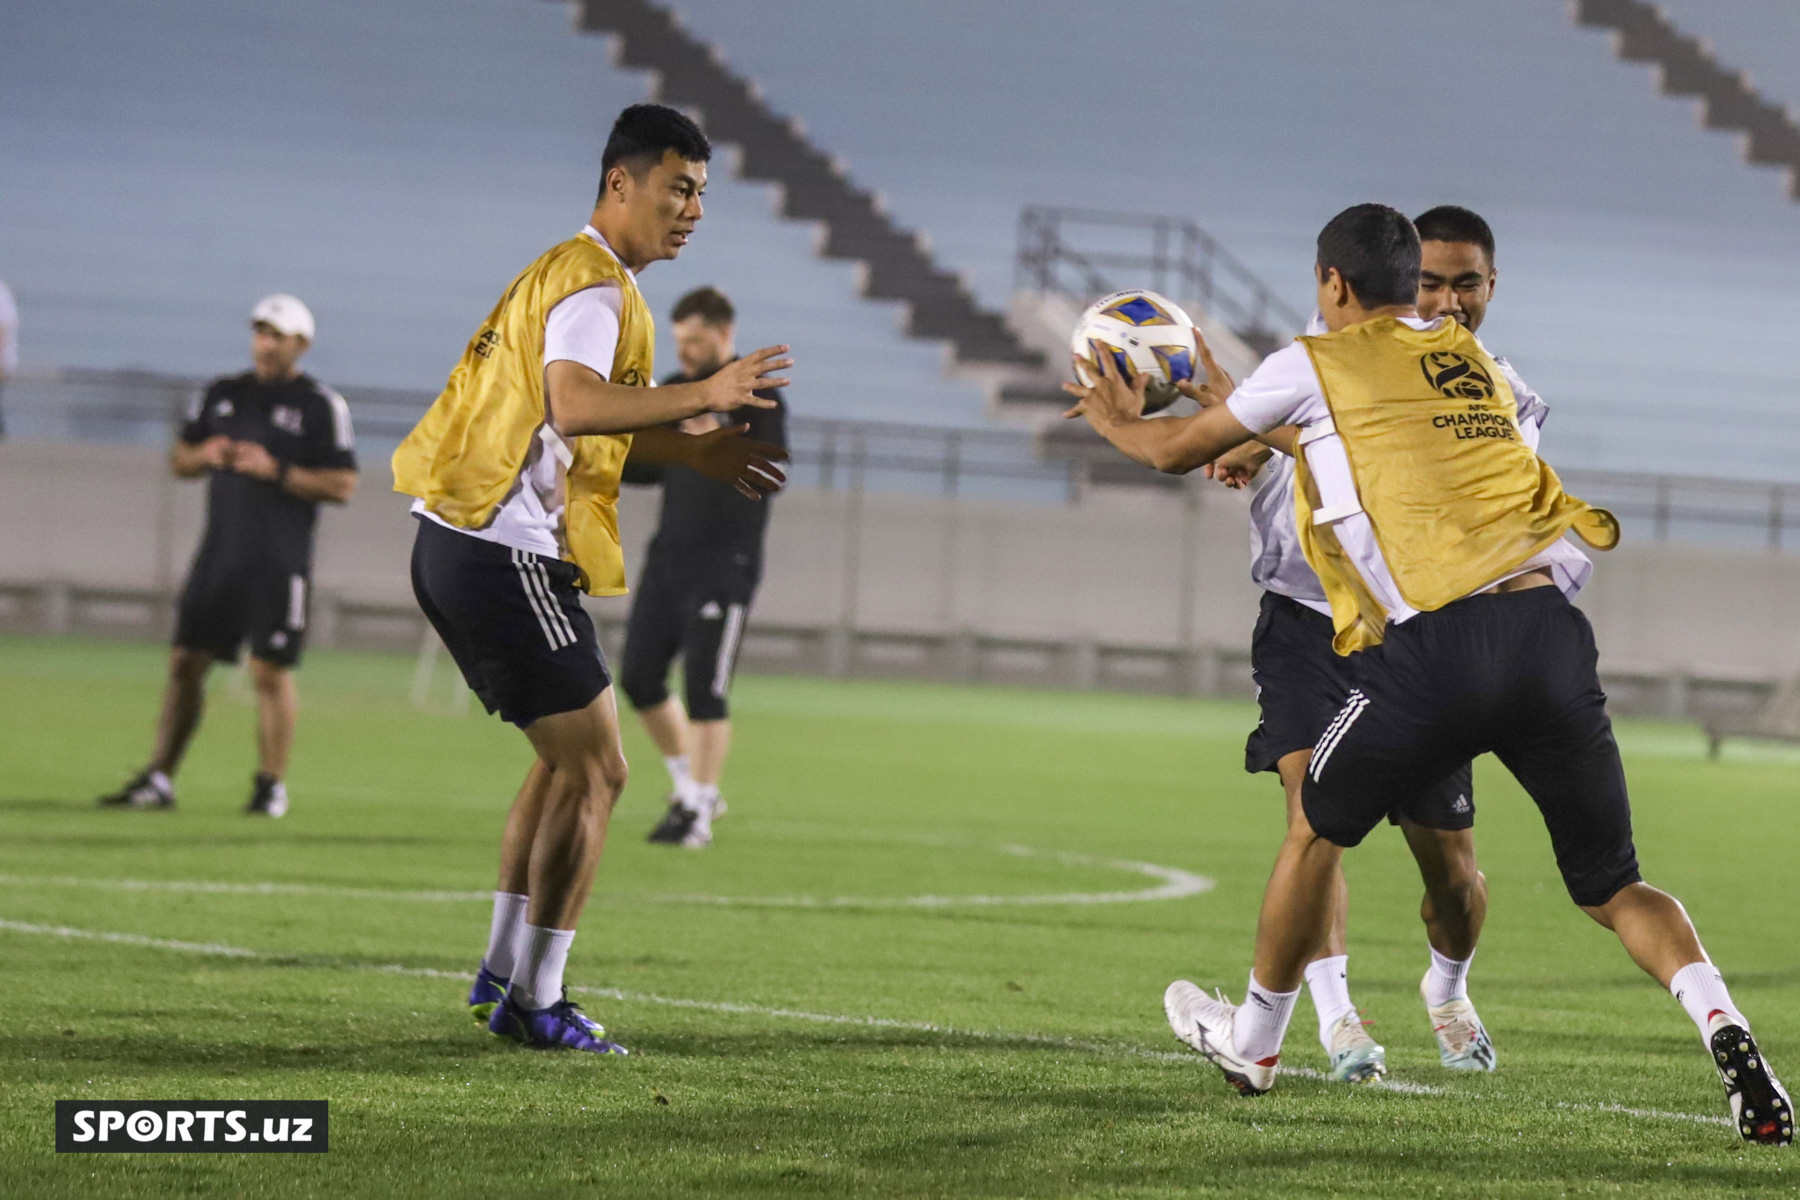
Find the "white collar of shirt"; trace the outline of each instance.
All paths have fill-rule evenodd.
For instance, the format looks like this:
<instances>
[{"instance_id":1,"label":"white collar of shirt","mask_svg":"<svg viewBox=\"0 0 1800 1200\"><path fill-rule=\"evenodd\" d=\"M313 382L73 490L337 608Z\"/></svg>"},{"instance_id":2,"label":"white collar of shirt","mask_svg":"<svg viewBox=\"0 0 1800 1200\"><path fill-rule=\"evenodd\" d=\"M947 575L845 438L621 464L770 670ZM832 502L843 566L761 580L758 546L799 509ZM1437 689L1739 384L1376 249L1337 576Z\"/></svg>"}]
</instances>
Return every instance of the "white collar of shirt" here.
<instances>
[{"instance_id":1,"label":"white collar of shirt","mask_svg":"<svg viewBox=\"0 0 1800 1200\"><path fill-rule=\"evenodd\" d=\"M625 265L604 237L590 224L583 227L581 233L596 242L614 258L626 272L628 277L635 281L635 274L629 267Z\"/></svg>"},{"instance_id":2,"label":"white collar of shirt","mask_svg":"<svg viewBox=\"0 0 1800 1200\"><path fill-rule=\"evenodd\" d=\"M1316 308L1309 318L1304 332L1306 336L1320 336L1330 332L1321 314ZM1439 327L1446 318L1442 317L1425 320L1416 316L1398 318L1411 327L1421 331Z\"/></svg>"}]
</instances>

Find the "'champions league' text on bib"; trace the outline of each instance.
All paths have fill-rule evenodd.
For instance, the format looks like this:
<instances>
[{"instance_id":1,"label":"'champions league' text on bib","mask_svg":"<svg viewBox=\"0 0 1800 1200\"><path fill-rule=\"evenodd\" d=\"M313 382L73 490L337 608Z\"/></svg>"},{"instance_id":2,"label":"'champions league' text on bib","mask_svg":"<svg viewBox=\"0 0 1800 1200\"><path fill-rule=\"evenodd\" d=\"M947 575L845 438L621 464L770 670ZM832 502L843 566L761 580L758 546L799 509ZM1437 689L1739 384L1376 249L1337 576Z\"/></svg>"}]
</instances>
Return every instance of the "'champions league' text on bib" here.
<instances>
[{"instance_id":1,"label":"'champions league' text on bib","mask_svg":"<svg viewBox=\"0 0 1800 1200\"><path fill-rule=\"evenodd\" d=\"M1503 578L1572 530L1599 550L1616 546L1620 531L1613 515L1565 493L1555 473L1524 442L1517 427L1515 397L1493 360L1463 326L1451 321L1418 331L1394 318L1377 318L1334 333L1300 339L1311 356L1353 479L1354 496L1320 497L1301 445L1296 503L1302 546L1330 598L1341 653L1380 642L1385 617L1336 539L1331 523L1349 513L1365 513L1400 594L1414 609L1431 612Z\"/></svg>"}]
</instances>

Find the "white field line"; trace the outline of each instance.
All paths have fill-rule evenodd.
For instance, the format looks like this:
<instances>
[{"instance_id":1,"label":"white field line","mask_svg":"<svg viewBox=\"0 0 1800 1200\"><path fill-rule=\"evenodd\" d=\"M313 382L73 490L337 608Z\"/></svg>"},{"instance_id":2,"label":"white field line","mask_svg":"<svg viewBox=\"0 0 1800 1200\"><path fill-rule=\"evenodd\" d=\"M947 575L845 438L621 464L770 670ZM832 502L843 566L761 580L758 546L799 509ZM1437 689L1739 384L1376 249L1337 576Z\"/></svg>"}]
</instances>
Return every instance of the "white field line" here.
<instances>
[{"instance_id":1,"label":"white field line","mask_svg":"<svg viewBox=\"0 0 1800 1200\"><path fill-rule=\"evenodd\" d=\"M51 887L88 890L139 892L164 892L264 896L303 896L433 903L475 901L492 903L494 894L490 891L425 890L421 891L391 890L294 883L239 883L212 881L98 879L67 876L37 876L0 873L0 886Z\"/></svg>"},{"instance_id":2,"label":"white field line","mask_svg":"<svg viewBox=\"0 0 1800 1200\"><path fill-rule=\"evenodd\" d=\"M1085 905L1174 900L1211 891L1216 884L1212 879L1183 870L1144 862L1047 851L1016 845L995 846L999 852L1020 857L1047 857L1072 866L1117 870L1158 879L1159 886L1135 891L1008 895L924 895L885 897L736 897L704 895L623 896L618 899L664 904L776 908L934 908L1004 906ZM0 873L0 885L147 892L162 891L231 895L306 896L430 903L492 901L492 891L423 890L417 891L373 889L298 883L237 883L209 881L88 879L68 876L37 876Z\"/></svg>"},{"instance_id":3,"label":"white field line","mask_svg":"<svg viewBox=\"0 0 1800 1200\"><path fill-rule=\"evenodd\" d=\"M570 986L569 992L627 1003L855 1027L904 1030L1001 1043L1054 1046L1087 1053L1128 1056L1160 1062L1198 1064L1197 1055L1065 1036L962 1028L946 1024L870 1016L852 1016L738 1002L672 997L606 987ZM216 943L200 943L153 938L142 935L94 931L0 919L0 931L72 939L107 942L180 953L280 961L307 968L372 972L406 977L465 982L473 981L473 973L299 956L284 956ZM1646 1119L1669 1120L1729 1126L1732 1122L1722 1117L1603 1104L1556 1103L1558 1109L1577 1112L1613 1113ZM1363 1086L1410 1095L1443 1095L1446 1089L1403 1080L1381 1080ZM1280 1073L1315 1080L1327 1080L1327 1074L1308 1067L1281 1067Z\"/></svg>"},{"instance_id":4,"label":"white field line","mask_svg":"<svg viewBox=\"0 0 1800 1200\"><path fill-rule=\"evenodd\" d=\"M0 919L0 930L45 935L69 939L91 940L185 953L241 958L258 958L265 957L254 951L217 943L200 943L154 938L136 934L90 931L60 926L48 926Z\"/></svg>"}]
</instances>

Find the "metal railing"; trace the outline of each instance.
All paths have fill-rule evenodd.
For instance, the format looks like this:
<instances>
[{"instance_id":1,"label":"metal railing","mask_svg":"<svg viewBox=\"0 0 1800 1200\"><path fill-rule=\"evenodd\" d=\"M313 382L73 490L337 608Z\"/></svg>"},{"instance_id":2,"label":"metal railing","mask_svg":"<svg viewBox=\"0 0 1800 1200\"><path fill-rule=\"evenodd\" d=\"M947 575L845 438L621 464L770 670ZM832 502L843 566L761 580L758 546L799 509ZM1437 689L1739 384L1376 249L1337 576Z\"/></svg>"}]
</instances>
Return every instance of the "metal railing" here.
<instances>
[{"instance_id":1,"label":"metal railing","mask_svg":"<svg viewBox=\"0 0 1800 1200\"><path fill-rule=\"evenodd\" d=\"M788 421L791 485L829 490L894 490L945 495L1065 502L1075 500L1093 472L1086 461L1041 457L1029 432L1005 429L967 429L795 416ZM163 446L176 434L206 381L151 372L71 369L21 376L8 383L3 400L9 436L22 440L95 442ZM384 461L437 395L434 391L344 386L363 461Z\"/></svg>"},{"instance_id":2,"label":"metal railing","mask_svg":"<svg viewBox=\"0 0 1800 1200\"><path fill-rule=\"evenodd\" d=\"M1020 213L1014 283L1018 289L1067 295L1084 305L1098 296L1118 289L1118 278L1147 285L1181 304L1197 304L1227 324L1251 346L1266 354L1287 335L1304 329L1305 317L1283 301L1254 273L1190 218L1075 208L1028 206Z\"/></svg>"},{"instance_id":3,"label":"metal railing","mask_svg":"<svg viewBox=\"0 0 1800 1200\"><path fill-rule=\"evenodd\" d=\"M1011 429L965 429L797 416L789 420L792 485L827 490L871 490L1060 503L1076 502L1090 485L1125 478L1107 471L1111 459L1073 453L1051 439ZM1627 542L1680 542L1764 548L1776 553L1800 548L1800 485L1707 477L1572 469L1559 472L1571 492L1614 511L1624 524ZM165 445L203 385L198 379L142 372L75 369L17 377L8 383L3 399L9 435L18 439ZM345 387L365 462L382 461L428 406L435 393L415 390Z\"/></svg>"}]
</instances>

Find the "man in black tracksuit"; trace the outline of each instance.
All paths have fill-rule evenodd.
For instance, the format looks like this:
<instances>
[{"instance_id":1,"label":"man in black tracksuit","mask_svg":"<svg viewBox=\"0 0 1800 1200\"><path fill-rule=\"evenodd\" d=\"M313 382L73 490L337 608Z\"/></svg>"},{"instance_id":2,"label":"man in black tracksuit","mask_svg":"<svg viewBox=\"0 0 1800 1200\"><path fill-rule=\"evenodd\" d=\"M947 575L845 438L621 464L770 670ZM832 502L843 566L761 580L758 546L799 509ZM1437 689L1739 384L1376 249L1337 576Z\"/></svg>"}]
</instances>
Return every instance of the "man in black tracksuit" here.
<instances>
[{"instance_id":1,"label":"man in black tracksuit","mask_svg":"<svg viewBox=\"0 0 1800 1200\"><path fill-rule=\"evenodd\" d=\"M762 567L763 540L769 517L768 502L680 466L626 466L624 482L663 486L658 529L650 545L631 607L619 684L664 757L673 785L668 811L650 841L696 848L711 844L711 822L726 809L718 787L731 736L727 699L733 667ZM671 314L682 371L663 380L664 384L702 380L732 360L735 313L727 297L712 288L701 288L681 298ZM747 415L743 436L786 448L785 407L778 392L756 393L778 401L776 408L740 410ZM703 433L741 414L707 415L681 423L684 432ZM677 655L683 660L686 706L668 689L669 670Z\"/></svg>"},{"instance_id":2,"label":"man in black tracksuit","mask_svg":"<svg viewBox=\"0 0 1800 1200\"><path fill-rule=\"evenodd\" d=\"M171 451L171 469L178 478L208 478L206 529L180 597L164 701L150 761L123 789L100 798L102 807L169 810L175 806L174 778L201 719L206 678L214 662L236 662L246 641L258 704L258 765L247 813L278 818L287 812L286 772L298 704L293 671L301 659L310 607L310 576L319 504L347 502L356 487L357 468L349 409L340 395L299 370L298 363L313 341L312 313L295 297L279 293L261 300L251 313L253 371L214 381L199 398Z\"/></svg>"}]
</instances>

